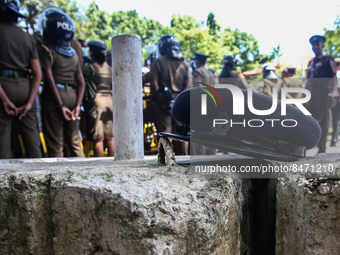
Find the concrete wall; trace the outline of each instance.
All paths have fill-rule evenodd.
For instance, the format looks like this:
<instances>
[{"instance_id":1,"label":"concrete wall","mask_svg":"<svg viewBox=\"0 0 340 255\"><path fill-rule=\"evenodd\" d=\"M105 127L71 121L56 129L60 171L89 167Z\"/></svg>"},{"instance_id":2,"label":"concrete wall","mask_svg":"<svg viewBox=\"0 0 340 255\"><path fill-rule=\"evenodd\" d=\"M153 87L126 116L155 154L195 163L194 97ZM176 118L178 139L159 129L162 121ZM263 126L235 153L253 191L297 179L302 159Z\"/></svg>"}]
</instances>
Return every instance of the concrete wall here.
<instances>
[{"instance_id":1,"label":"concrete wall","mask_svg":"<svg viewBox=\"0 0 340 255\"><path fill-rule=\"evenodd\" d=\"M316 167L313 174L310 167L307 174L299 171L295 173L281 175L278 181L277 189L276 222L276 254L282 254L289 255L298 254L315 255L319 254L326 255L333 255L340 254L340 169L339 154L323 154L325 155L302 160L296 164L303 167L304 172L308 164L313 165L321 165L320 171L324 173L318 173L319 177L316 176ZM329 174L323 171L323 166L328 166L333 165L334 171Z\"/></svg>"},{"instance_id":2,"label":"concrete wall","mask_svg":"<svg viewBox=\"0 0 340 255\"><path fill-rule=\"evenodd\" d=\"M59 159L64 162L2 161L0 179L0 254L32 254L36 255L57 254L171 254L243 254L248 249L242 238L242 230L247 229L246 222L242 226L242 209L250 184L241 179L227 178L217 179L192 178L186 173L187 167L180 167L157 166L155 158L148 161L114 161L110 159L90 160L69 160Z\"/></svg>"},{"instance_id":3,"label":"concrete wall","mask_svg":"<svg viewBox=\"0 0 340 255\"><path fill-rule=\"evenodd\" d=\"M34 255L81 254L103 255L108 254L232 254L250 255L255 254L340 254L340 216L339 204L340 194L340 181L335 178L319 178L299 173L282 175L278 178L266 179L247 179L229 175L220 175L213 178L192 176L189 166L158 166L155 157L144 160L130 161L114 161L110 158L92 159L49 159L0 161L0 254L30 254ZM339 173L338 155L333 154L303 160L298 163L332 163ZM238 157L237 161L245 163L244 159ZM230 161L237 156L229 155Z\"/></svg>"}]
</instances>

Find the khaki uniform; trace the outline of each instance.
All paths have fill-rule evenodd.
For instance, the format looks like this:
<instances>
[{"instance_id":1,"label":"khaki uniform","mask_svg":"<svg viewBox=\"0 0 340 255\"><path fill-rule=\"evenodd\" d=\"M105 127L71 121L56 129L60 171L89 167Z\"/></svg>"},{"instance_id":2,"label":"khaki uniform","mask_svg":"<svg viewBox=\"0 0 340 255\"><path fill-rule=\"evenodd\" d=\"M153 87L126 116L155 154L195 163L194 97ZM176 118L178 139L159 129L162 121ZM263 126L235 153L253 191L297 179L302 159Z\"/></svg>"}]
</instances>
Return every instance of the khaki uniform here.
<instances>
[{"instance_id":1,"label":"khaki uniform","mask_svg":"<svg viewBox=\"0 0 340 255\"><path fill-rule=\"evenodd\" d=\"M283 82L281 87L284 88L302 88L303 82L303 80L295 77L290 77L288 78L283 78ZM294 98L301 98L301 93L288 93ZM280 89L279 98L281 101L281 91Z\"/></svg>"},{"instance_id":2,"label":"khaki uniform","mask_svg":"<svg viewBox=\"0 0 340 255\"><path fill-rule=\"evenodd\" d=\"M80 145L78 129L79 121L66 121L60 109L56 107L57 103L48 84L45 84L42 96L42 111L43 129L48 153L50 157L63 157L63 140L64 136L69 149L71 158L77 156L82 157L84 154ZM56 86L63 103L68 109L72 110L76 107L77 95L75 83L75 76L81 72L79 60L77 54L76 54L71 57L65 57L48 47L42 46L40 53L40 59L41 67L51 69Z\"/></svg>"},{"instance_id":3,"label":"khaki uniform","mask_svg":"<svg viewBox=\"0 0 340 255\"><path fill-rule=\"evenodd\" d=\"M176 98L178 94L184 90L186 83L186 79L192 79L188 63L184 61L176 59L171 59L165 56L161 57L153 62L149 74L150 79L158 81L159 87L164 86L168 86L172 89L174 98ZM155 100L150 103L144 112L144 120L151 118L148 116L154 116L154 120L158 132L168 132L177 133L176 128L179 124L172 118L171 114L166 112L163 108L160 102ZM188 155L188 144L184 142L178 142L174 141L173 145L174 147L174 151L176 155ZM151 95L156 95L156 91L151 91Z\"/></svg>"},{"instance_id":4,"label":"khaki uniform","mask_svg":"<svg viewBox=\"0 0 340 255\"><path fill-rule=\"evenodd\" d=\"M281 79L277 78L278 79L271 79L265 78L264 80L260 82L256 85L256 89L257 89L259 93L270 96L273 94L273 88L277 88L277 95L281 94L280 93L281 88L282 84L283 83Z\"/></svg>"},{"instance_id":5,"label":"khaki uniform","mask_svg":"<svg viewBox=\"0 0 340 255\"><path fill-rule=\"evenodd\" d=\"M234 85L242 89L247 89L247 83L245 79L245 78L242 73L238 72L235 70L231 70L230 73L229 77L222 77L224 78L219 77L219 84L229 84Z\"/></svg>"},{"instance_id":6,"label":"khaki uniform","mask_svg":"<svg viewBox=\"0 0 340 255\"><path fill-rule=\"evenodd\" d=\"M102 138L105 136L109 136L113 137L113 111L112 96L110 93L112 86L112 76L111 67L105 62L101 64L95 63L89 65L93 66L95 78L94 81L97 87L97 93L93 101L84 102L86 121L86 140L97 140ZM91 75L93 71L88 64L83 71L84 75Z\"/></svg>"},{"instance_id":7,"label":"khaki uniform","mask_svg":"<svg viewBox=\"0 0 340 255\"><path fill-rule=\"evenodd\" d=\"M204 86L204 85L197 83L199 82L204 83L210 85L215 85L215 79L214 74L203 66L202 66L194 70L195 71L193 81L193 86L196 87ZM216 153L216 149L199 144L191 143L190 146L190 155L213 155Z\"/></svg>"},{"instance_id":8,"label":"khaki uniform","mask_svg":"<svg viewBox=\"0 0 340 255\"><path fill-rule=\"evenodd\" d=\"M333 85L334 82L336 82L335 76L336 74L336 70L333 58L329 56L324 56L320 59L313 58L308 64L307 81L307 87L311 92L311 97L310 101L306 103L306 108L318 122L322 130L322 135L318 144L319 152L325 152L328 132L329 114L329 107L327 104L328 95L329 91L329 87ZM337 97L337 93L333 95Z\"/></svg>"},{"instance_id":9,"label":"khaki uniform","mask_svg":"<svg viewBox=\"0 0 340 255\"><path fill-rule=\"evenodd\" d=\"M27 102L30 91L30 82L26 75L30 67L30 59L38 59L38 55L35 40L28 34L24 32L13 23L0 23L0 51L0 71L9 70L15 71L14 73L14 77L6 77L6 75L0 74L0 83L5 93L11 102L17 107L21 107ZM41 153L39 145L39 139L37 123L36 106L34 101L31 108L21 120L15 119L23 139L23 141L26 153L26 157L31 158L37 158L41 157ZM0 158L10 158L11 156L10 148L11 140L11 131L12 119L5 114L2 102L0 102Z\"/></svg>"},{"instance_id":10,"label":"khaki uniform","mask_svg":"<svg viewBox=\"0 0 340 255\"><path fill-rule=\"evenodd\" d=\"M196 87L203 86L197 82L205 83L209 85L215 85L215 79L214 74L203 66L199 67L200 68L195 69L194 77L193 82L194 80L193 87Z\"/></svg>"}]
</instances>

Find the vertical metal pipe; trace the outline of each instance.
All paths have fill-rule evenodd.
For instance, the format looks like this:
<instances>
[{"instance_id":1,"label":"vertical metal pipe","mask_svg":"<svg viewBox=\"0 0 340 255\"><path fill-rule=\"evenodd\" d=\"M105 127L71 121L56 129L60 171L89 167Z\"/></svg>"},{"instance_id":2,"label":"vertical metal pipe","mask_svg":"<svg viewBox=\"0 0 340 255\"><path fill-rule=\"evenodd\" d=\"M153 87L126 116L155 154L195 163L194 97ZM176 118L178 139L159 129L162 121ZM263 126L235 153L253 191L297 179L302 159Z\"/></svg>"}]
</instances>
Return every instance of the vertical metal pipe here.
<instances>
[{"instance_id":1,"label":"vertical metal pipe","mask_svg":"<svg viewBox=\"0 0 340 255\"><path fill-rule=\"evenodd\" d=\"M128 35L121 35L112 38L112 80L113 86L112 90L113 98L113 116L114 144L115 160L119 160L140 159L144 158L143 135L143 122L142 99L142 74L141 70L142 66L142 56L141 41L136 37Z\"/></svg>"}]
</instances>

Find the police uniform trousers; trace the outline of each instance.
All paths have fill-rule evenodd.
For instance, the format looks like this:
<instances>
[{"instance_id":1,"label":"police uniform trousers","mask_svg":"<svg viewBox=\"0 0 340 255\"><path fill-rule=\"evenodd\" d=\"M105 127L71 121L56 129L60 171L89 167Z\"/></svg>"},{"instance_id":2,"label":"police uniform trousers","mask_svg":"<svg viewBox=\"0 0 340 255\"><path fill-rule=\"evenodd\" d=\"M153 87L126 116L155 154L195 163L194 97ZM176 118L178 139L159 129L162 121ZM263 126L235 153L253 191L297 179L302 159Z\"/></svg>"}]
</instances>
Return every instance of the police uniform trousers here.
<instances>
[{"instance_id":1,"label":"police uniform trousers","mask_svg":"<svg viewBox=\"0 0 340 255\"><path fill-rule=\"evenodd\" d=\"M332 125L333 127L332 138L331 142L334 144L336 144L338 141L339 130L340 112L340 104L339 97L335 97L336 103L336 105L331 109L332 115Z\"/></svg>"},{"instance_id":2,"label":"police uniform trousers","mask_svg":"<svg viewBox=\"0 0 340 255\"><path fill-rule=\"evenodd\" d=\"M146 109L144 109L143 113L144 123L151 121L155 123L157 130L158 134L160 132L165 132L177 134L176 128L180 123L176 122L172 117L170 113L168 113L165 111L160 103L155 101L151 101ZM188 155L188 142L185 142L173 141L173 149L176 155Z\"/></svg>"},{"instance_id":3,"label":"police uniform trousers","mask_svg":"<svg viewBox=\"0 0 340 255\"><path fill-rule=\"evenodd\" d=\"M49 157L64 157L63 148L63 142L65 137L65 141L68 146L71 157L83 157L84 155L83 151L80 145L80 141L78 129L79 125L79 121L66 121L60 109L56 107L57 104L51 92L45 91L48 93L43 93L42 107L43 130L44 134ZM76 89L62 88L57 87L58 92L62 101L65 106L72 111L76 105L77 96Z\"/></svg>"},{"instance_id":4,"label":"police uniform trousers","mask_svg":"<svg viewBox=\"0 0 340 255\"><path fill-rule=\"evenodd\" d=\"M325 152L328 132L329 118L329 107L327 107L327 99L328 89L316 89L318 90L313 90L311 93L311 98L309 102L305 104L308 111L309 111L319 124L322 130L322 134L318 144L319 152Z\"/></svg>"},{"instance_id":5,"label":"police uniform trousers","mask_svg":"<svg viewBox=\"0 0 340 255\"><path fill-rule=\"evenodd\" d=\"M102 92L98 91L93 101L84 103L86 120L86 140L97 140L103 138L104 136L113 137L113 112L112 97L109 91L104 91Z\"/></svg>"},{"instance_id":6,"label":"police uniform trousers","mask_svg":"<svg viewBox=\"0 0 340 255\"><path fill-rule=\"evenodd\" d=\"M41 158L40 141L38 131L36 110L36 105L34 101L30 110L19 121L17 117L14 117L16 125L17 125L22 137L25 150L25 157L30 158ZM0 77L0 83L5 93L11 102L17 107L21 107L27 102L30 91L30 81L26 78L22 78ZM0 102L0 158L5 159L11 157L11 127L13 118L7 116L5 113L2 102Z\"/></svg>"}]
</instances>

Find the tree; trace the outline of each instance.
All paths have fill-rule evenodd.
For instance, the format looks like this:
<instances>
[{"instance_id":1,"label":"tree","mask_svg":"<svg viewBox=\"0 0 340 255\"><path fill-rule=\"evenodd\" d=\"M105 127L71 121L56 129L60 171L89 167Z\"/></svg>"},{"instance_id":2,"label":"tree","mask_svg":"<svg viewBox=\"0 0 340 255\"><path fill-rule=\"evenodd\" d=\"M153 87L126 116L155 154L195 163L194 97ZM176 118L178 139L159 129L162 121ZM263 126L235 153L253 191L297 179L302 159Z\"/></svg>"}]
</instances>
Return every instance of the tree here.
<instances>
[{"instance_id":1,"label":"tree","mask_svg":"<svg viewBox=\"0 0 340 255\"><path fill-rule=\"evenodd\" d=\"M136 10L132 10L130 11L122 11L114 12L111 16L111 21L110 25L113 30L113 35L119 35L126 34L135 36L139 38L142 42L143 47L150 44L155 44L159 38L164 32L164 26L160 22L150 19L140 18Z\"/></svg>"},{"instance_id":2,"label":"tree","mask_svg":"<svg viewBox=\"0 0 340 255\"><path fill-rule=\"evenodd\" d=\"M332 56L335 58L339 58L340 56L340 28L339 23L338 26L334 29L336 30L330 30L324 29L325 33L324 35L326 39L326 41L324 44L324 50L325 54Z\"/></svg>"},{"instance_id":3,"label":"tree","mask_svg":"<svg viewBox=\"0 0 340 255\"><path fill-rule=\"evenodd\" d=\"M233 30L230 28L228 28L223 31L221 38L222 42L222 46L225 50L225 55L236 54L240 56L240 57L245 63L239 68L243 71L251 69L259 65L257 60L259 56L259 49L258 42L253 35L250 35L237 29Z\"/></svg>"},{"instance_id":4,"label":"tree","mask_svg":"<svg viewBox=\"0 0 340 255\"><path fill-rule=\"evenodd\" d=\"M107 43L113 35L113 31L110 25L109 24L110 20L109 16L106 11L100 10L99 11L98 5L94 2L92 2L86 12L85 23L83 27L78 30L78 35L83 37L80 39L93 40L98 40Z\"/></svg>"},{"instance_id":5,"label":"tree","mask_svg":"<svg viewBox=\"0 0 340 255\"><path fill-rule=\"evenodd\" d=\"M80 14L78 5L77 5L76 1L72 0L20 0L21 7L23 8L27 18L19 24L26 23L22 26L29 32L34 35L36 35L39 33L37 23L37 19L40 14L42 10L50 4L52 4L59 7L74 20L76 32L79 28L80 22L77 22L82 19L82 15Z\"/></svg>"},{"instance_id":6,"label":"tree","mask_svg":"<svg viewBox=\"0 0 340 255\"><path fill-rule=\"evenodd\" d=\"M260 54L257 40L251 35L236 29L227 28L222 31L216 20L213 12L208 14L205 27L203 21L198 21L191 16L185 15L173 15L171 21L170 27L165 27L159 22L152 19L140 18L136 10L124 11L119 11L108 14L105 10L100 10L95 2L92 2L86 11L80 11L78 6L75 0L21 0L21 4L25 9L28 17L24 26L30 33L37 34L37 17L46 6L51 3L59 7L73 19L76 30L74 38L88 40L97 40L105 42L110 50L111 46L111 37L118 35L132 35L137 37L141 40L143 57L145 58L148 54L145 50L145 46L150 45L155 45L161 36L166 33L175 35L180 42L180 48L185 58L189 61L193 56L195 51L211 56L207 61L207 67L213 69L218 73L222 70L222 61L225 55L233 54L237 54L245 61L240 69L245 70L251 69L259 65L259 61L264 58Z\"/></svg>"},{"instance_id":7,"label":"tree","mask_svg":"<svg viewBox=\"0 0 340 255\"><path fill-rule=\"evenodd\" d=\"M272 59L276 59L277 61L277 66L280 67L279 60L279 59L283 54L280 47L280 44L277 44L279 45L275 48L276 47L272 47L272 52L270 58Z\"/></svg>"},{"instance_id":8,"label":"tree","mask_svg":"<svg viewBox=\"0 0 340 255\"><path fill-rule=\"evenodd\" d=\"M215 17L214 13L210 12L208 16L206 24L209 29L209 34L213 36L217 35L217 34L220 30L221 27L220 27L215 19Z\"/></svg>"}]
</instances>

